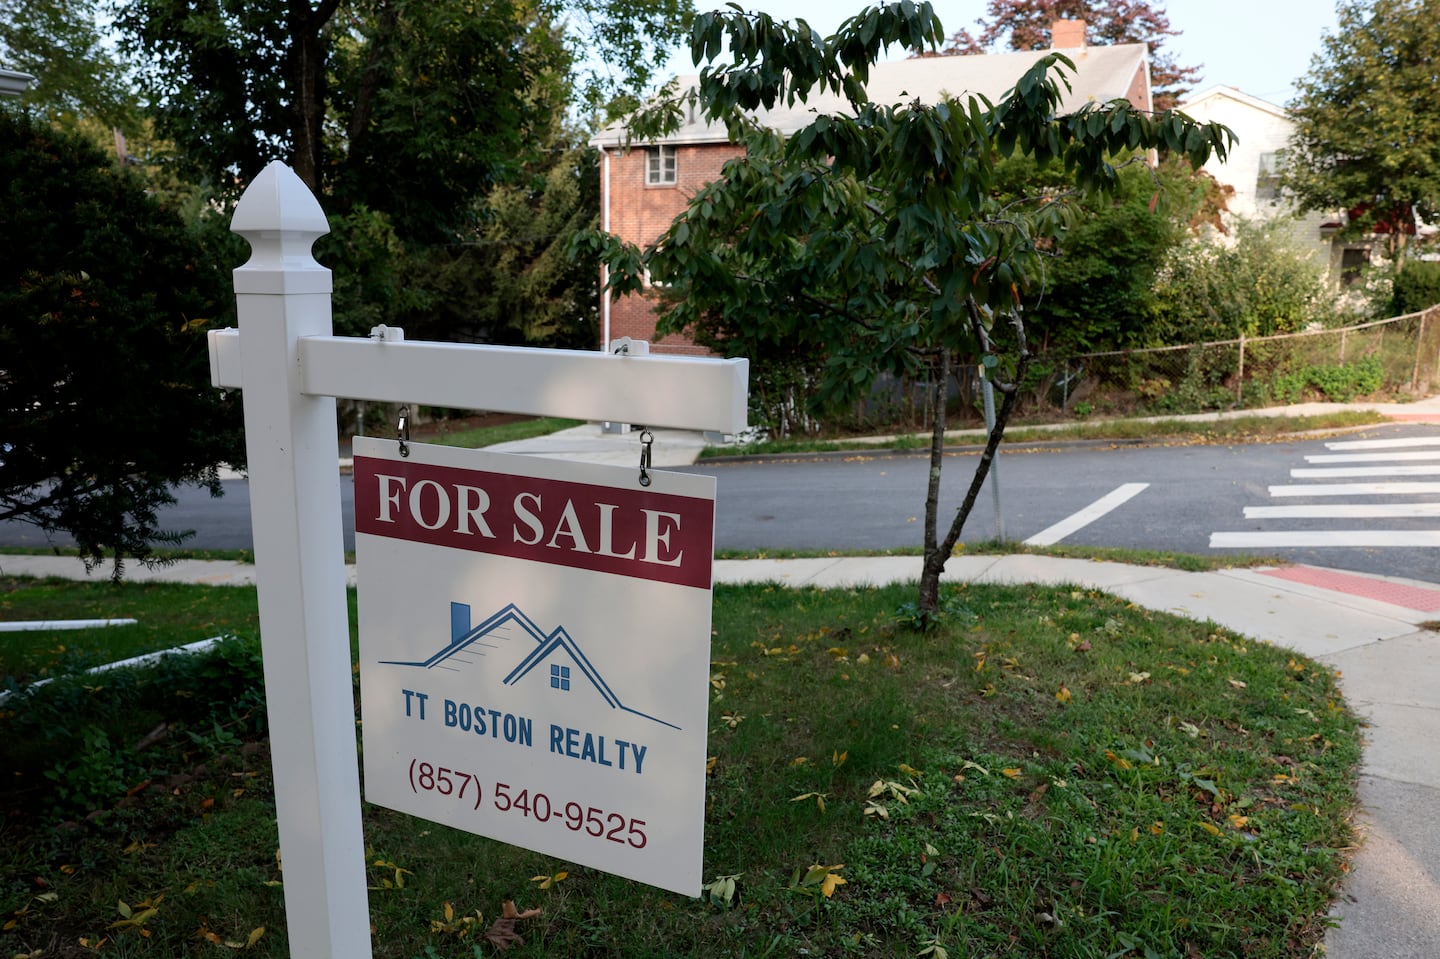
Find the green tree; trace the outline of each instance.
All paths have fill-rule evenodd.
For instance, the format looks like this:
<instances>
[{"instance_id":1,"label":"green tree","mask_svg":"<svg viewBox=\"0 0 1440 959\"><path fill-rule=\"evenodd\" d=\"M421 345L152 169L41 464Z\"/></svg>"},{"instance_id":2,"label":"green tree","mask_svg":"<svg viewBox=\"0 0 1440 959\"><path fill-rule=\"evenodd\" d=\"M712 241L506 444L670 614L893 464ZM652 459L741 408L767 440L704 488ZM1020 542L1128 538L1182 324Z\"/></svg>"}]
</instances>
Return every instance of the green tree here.
<instances>
[{"instance_id":1,"label":"green tree","mask_svg":"<svg viewBox=\"0 0 1440 959\"><path fill-rule=\"evenodd\" d=\"M564 105L559 85L569 60L536 12L505 0L480 5L469 0L328 0L316 4L286 0L227 0L199 5L188 0L130 0L117 19L128 49L144 56L141 76L161 135L170 138L196 177L235 192L272 157L284 156L315 193L330 196L330 205L342 214L358 203L385 213L401 238L434 241L462 226L470 200L504 179L512 160L533 143L535 127Z\"/></svg>"},{"instance_id":2,"label":"green tree","mask_svg":"<svg viewBox=\"0 0 1440 959\"><path fill-rule=\"evenodd\" d=\"M124 69L97 26L98 0L0 0L0 66L31 74L37 79L21 102L53 118L96 117L108 126L128 128L134 124L136 103L133 87Z\"/></svg>"},{"instance_id":3,"label":"green tree","mask_svg":"<svg viewBox=\"0 0 1440 959\"><path fill-rule=\"evenodd\" d=\"M223 323L234 299L214 254L174 214L147 196L141 183L112 164L88 142L12 110L0 110L0 235L16 238L0 256L0 461L0 519L28 521L45 530L71 533L89 564L113 557L118 577L123 557L154 561L154 543L178 543L184 535L159 529L156 510L172 501L171 484L198 482L220 495L216 463L243 461L238 403L210 387L206 330Z\"/></svg>"},{"instance_id":4,"label":"green tree","mask_svg":"<svg viewBox=\"0 0 1440 959\"><path fill-rule=\"evenodd\" d=\"M563 191L535 187L537 170L551 168L561 151L577 149L561 135L568 110L643 84L662 62L690 16L687 0L215 0L128 0L118 19L126 47L145 60L142 74L160 134L169 138L193 178L210 184L222 203L237 196L247 178L276 155L288 160L330 211L332 232L316 249L337 271L335 318L338 331L361 334L377 323L405 324L444 339L489 330L510 338L517 327L494 323L499 301L534 292L548 303L519 326L550 342L585 329L593 311L577 284L594 285L576 270L562 270L564 279L538 285L535 270L506 274L540 257L527 228L506 232L525 207L549 229L586 220L573 210L554 224ZM593 61L608 54L624 66L603 78L578 61L581 50ZM579 199L594 211L598 191L586 187ZM553 308L559 302L574 308L562 322ZM585 171L584 157L574 157L567 169Z\"/></svg>"},{"instance_id":5,"label":"green tree","mask_svg":"<svg viewBox=\"0 0 1440 959\"><path fill-rule=\"evenodd\" d=\"M593 257L573 258L566 255L572 237L595 224L598 205L598 154L591 148L566 143L562 137L515 182L494 187L480 205L477 222L454 243L434 249L419 267L416 280L430 294L399 318L419 338L450 338L473 342L589 349L595 345L598 305L595 286L598 264Z\"/></svg>"},{"instance_id":6,"label":"green tree","mask_svg":"<svg viewBox=\"0 0 1440 959\"><path fill-rule=\"evenodd\" d=\"M1050 48L1052 23L1060 19L1086 20L1086 42L1091 45L1145 43L1151 48L1150 76L1155 105L1158 110L1170 109L1179 101L1199 75L1199 67L1180 67L1169 52L1161 51L1166 39L1182 32L1172 28L1162 6L1138 0L988 0L985 17L975 22L982 28L977 37L964 28L952 36L943 52L949 54L975 54L991 51L1002 44L1013 50L1041 50Z\"/></svg>"},{"instance_id":7,"label":"green tree","mask_svg":"<svg viewBox=\"0 0 1440 959\"><path fill-rule=\"evenodd\" d=\"M1440 49L1440 0L1345 0L1339 5L1337 30L1326 35L1289 109L1296 123L1283 182L1303 210L1349 211L1351 235L1384 232L1391 257L1403 262L1406 243L1416 217L1432 221L1440 210L1440 102L1436 96L1435 50Z\"/></svg>"},{"instance_id":8,"label":"green tree","mask_svg":"<svg viewBox=\"0 0 1440 959\"><path fill-rule=\"evenodd\" d=\"M644 85L683 30L690 6L675 0L211 0L128 0L117 19L127 49L143 58L141 77L163 135L169 137L200 175L216 183L238 185L277 155L287 160L312 190L332 196L344 209L356 202L387 213L401 236L425 239L459 228L468 201L502 182L536 148L568 105L572 75L595 97ZM591 57L624 56L618 79L602 82L578 62L582 51Z\"/></svg>"},{"instance_id":9,"label":"green tree","mask_svg":"<svg viewBox=\"0 0 1440 959\"><path fill-rule=\"evenodd\" d=\"M1156 344L1152 327L1155 278L1171 252L1190 235L1203 210L1213 203L1214 180L1172 155L1156 167L1134 162L1121 166L1114 190L1092 192L1073 200L1076 214L1056 233L1043 265L1036 297L1026 312L1036 355L1112 350ZM1053 166L1042 172L1029 157L1009 160L997 167L997 191L1003 200L1060 192L1067 188L1065 171Z\"/></svg>"},{"instance_id":10,"label":"green tree","mask_svg":"<svg viewBox=\"0 0 1440 959\"><path fill-rule=\"evenodd\" d=\"M944 34L930 4L905 2L865 9L824 39L803 23L780 23L761 13L720 12L698 16L691 41L694 57L713 60L727 44L735 63L704 68L695 97L700 111L746 147L652 245L640 250L611 237L592 236L619 292L636 292L647 274L674 287L662 332L717 320L750 340L821 351L827 357L819 395L834 402L862 396L880 372L927 374L936 391L918 609L925 620L937 613L939 577L978 495L1032 357L1024 318L1027 293L1038 285L1042 250L1072 213L1075 191L1113 190L1118 180L1114 159L1155 147L1182 154L1195 166L1229 146L1228 130L1174 115L1150 118L1123 100L1087 106L1074 116L1057 116L1060 82L1074 64L1058 53L1045 57L996 105L976 97L894 105L872 103L865 94L870 66L889 43L917 52L937 46ZM1004 396L995 426L954 519L942 529L939 514L946 386L956 362L987 366ZM1016 154L1065 170L1071 191L1002 203L996 195L996 162ZM844 110L824 111L786 140L747 119L747 110L806 101L819 89L844 97ZM636 119L636 131L645 138L678 119L684 103L669 99Z\"/></svg>"}]
</instances>

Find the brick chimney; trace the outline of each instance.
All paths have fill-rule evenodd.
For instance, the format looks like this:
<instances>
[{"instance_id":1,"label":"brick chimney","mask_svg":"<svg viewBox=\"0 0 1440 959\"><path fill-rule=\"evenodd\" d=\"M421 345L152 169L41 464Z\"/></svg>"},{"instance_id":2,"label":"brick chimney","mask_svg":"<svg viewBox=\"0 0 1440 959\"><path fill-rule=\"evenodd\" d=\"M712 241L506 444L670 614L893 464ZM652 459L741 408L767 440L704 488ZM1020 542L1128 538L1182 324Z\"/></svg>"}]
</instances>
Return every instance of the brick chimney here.
<instances>
[{"instance_id":1,"label":"brick chimney","mask_svg":"<svg viewBox=\"0 0 1440 959\"><path fill-rule=\"evenodd\" d=\"M1063 19L1052 22L1052 49L1072 49L1085 47L1085 35L1088 21Z\"/></svg>"}]
</instances>

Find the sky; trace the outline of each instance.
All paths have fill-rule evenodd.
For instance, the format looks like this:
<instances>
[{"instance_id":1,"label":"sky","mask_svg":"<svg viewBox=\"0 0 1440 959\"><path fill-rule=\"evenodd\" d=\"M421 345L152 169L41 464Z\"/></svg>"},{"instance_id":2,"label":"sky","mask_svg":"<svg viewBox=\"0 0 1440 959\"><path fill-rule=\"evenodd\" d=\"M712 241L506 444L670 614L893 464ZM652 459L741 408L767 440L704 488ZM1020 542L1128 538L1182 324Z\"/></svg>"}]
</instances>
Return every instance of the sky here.
<instances>
[{"instance_id":1,"label":"sky","mask_svg":"<svg viewBox=\"0 0 1440 959\"><path fill-rule=\"evenodd\" d=\"M1192 91L1197 93L1217 84L1233 86L1252 96L1283 106L1295 95L1294 83L1308 71L1312 56L1320 51L1322 34L1336 28L1335 0L1149 0L1155 8L1162 10L1180 35L1168 38L1165 45L1180 66L1201 65L1202 76ZM864 7L867 0L739 0L745 8L761 10L779 19L805 18L820 33L828 35L844 20ZM947 34L973 27L987 7L985 0L932 0ZM687 51L679 51L668 65L677 73L695 73ZM697 0L696 9L710 9L721 4Z\"/></svg>"}]
</instances>

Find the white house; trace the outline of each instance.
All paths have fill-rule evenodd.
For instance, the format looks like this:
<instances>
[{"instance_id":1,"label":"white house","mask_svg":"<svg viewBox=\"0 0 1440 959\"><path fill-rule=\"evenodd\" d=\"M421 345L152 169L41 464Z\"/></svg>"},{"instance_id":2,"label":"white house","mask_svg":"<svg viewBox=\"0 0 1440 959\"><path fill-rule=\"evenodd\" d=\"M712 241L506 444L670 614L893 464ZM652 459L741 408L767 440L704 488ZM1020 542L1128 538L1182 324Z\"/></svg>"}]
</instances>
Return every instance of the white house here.
<instances>
[{"instance_id":1,"label":"white house","mask_svg":"<svg viewBox=\"0 0 1440 959\"><path fill-rule=\"evenodd\" d=\"M1283 108L1229 86L1217 85L1187 99L1177 108L1198 121L1222 123L1234 131L1239 140L1223 161L1212 155L1203 168L1221 184L1234 192L1228 197L1228 209L1234 218L1259 219L1281 216L1288 217L1295 243L1302 249L1312 249L1334 276L1344 282L1370 262L1371 242L1358 238L1345 241L1334 240L1335 231L1345 222L1343 212L1322 213L1310 212L1296 217L1293 205L1280 193L1279 182L1295 123Z\"/></svg>"}]
</instances>

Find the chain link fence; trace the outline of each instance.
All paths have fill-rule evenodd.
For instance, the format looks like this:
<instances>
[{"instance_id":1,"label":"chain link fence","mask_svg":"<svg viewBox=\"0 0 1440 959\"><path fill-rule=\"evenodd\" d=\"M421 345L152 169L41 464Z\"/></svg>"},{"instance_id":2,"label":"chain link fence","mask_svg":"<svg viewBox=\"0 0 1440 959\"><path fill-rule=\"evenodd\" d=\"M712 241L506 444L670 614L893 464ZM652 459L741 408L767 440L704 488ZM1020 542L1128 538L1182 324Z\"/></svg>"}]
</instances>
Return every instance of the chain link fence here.
<instances>
[{"instance_id":1,"label":"chain link fence","mask_svg":"<svg viewBox=\"0 0 1440 959\"><path fill-rule=\"evenodd\" d=\"M1047 408L1068 415L1163 415L1280 405L1315 400L1342 402L1378 395L1389 397L1423 396L1440 387L1440 309L1438 305L1422 312L1342 328L1178 346L1042 358L1042 379L1028 391L1030 413L1041 413Z\"/></svg>"}]
</instances>

